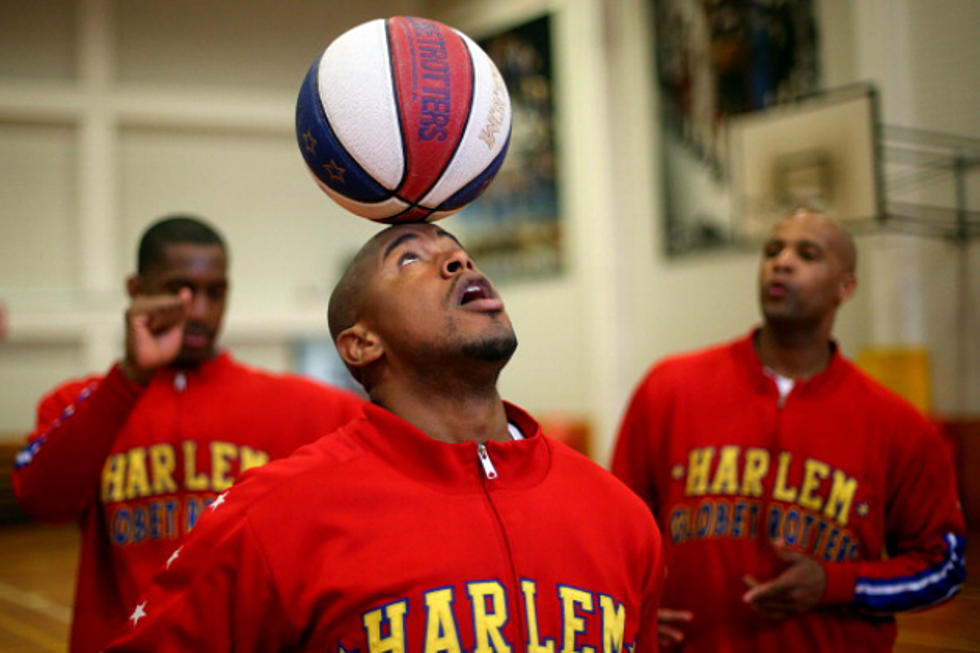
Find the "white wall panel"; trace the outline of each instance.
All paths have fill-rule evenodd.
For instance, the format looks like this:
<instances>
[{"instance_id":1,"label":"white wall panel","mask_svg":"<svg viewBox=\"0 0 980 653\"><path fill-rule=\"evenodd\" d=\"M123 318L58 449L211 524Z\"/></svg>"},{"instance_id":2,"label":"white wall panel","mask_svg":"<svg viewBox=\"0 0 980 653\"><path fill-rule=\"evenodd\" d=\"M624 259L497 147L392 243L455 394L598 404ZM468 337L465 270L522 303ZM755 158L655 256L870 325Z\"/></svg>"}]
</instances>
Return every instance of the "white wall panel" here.
<instances>
[{"instance_id":1,"label":"white wall panel","mask_svg":"<svg viewBox=\"0 0 980 653\"><path fill-rule=\"evenodd\" d=\"M8 297L8 303L16 307L50 302L52 293L57 293L57 299L64 300L67 289L72 288L78 273L76 213L77 145L73 128L61 125L0 123L0 293Z\"/></svg>"},{"instance_id":2,"label":"white wall panel","mask_svg":"<svg viewBox=\"0 0 980 653\"><path fill-rule=\"evenodd\" d=\"M294 94L313 59L341 32L369 19L407 13L411 15L420 3L412 0L361 0L356 2L331 0L283 0L275 2L244 4L236 0L171 0L164 2L124 1L114 3L117 21L116 38L118 79L127 84L254 88Z\"/></svg>"},{"instance_id":3,"label":"white wall panel","mask_svg":"<svg viewBox=\"0 0 980 653\"><path fill-rule=\"evenodd\" d=\"M259 314L301 308L325 309L328 292L339 277L343 261L379 226L340 210L316 185L306 170L291 134L275 135L136 129L125 129L121 138L120 171L120 214L123 219L119 266L128 273L135 269L135 252L142 230L158 217L178 210L198 214L215 224L228 240L231 251L232 306L236 312Z\"/></svg>"}]
</instances>

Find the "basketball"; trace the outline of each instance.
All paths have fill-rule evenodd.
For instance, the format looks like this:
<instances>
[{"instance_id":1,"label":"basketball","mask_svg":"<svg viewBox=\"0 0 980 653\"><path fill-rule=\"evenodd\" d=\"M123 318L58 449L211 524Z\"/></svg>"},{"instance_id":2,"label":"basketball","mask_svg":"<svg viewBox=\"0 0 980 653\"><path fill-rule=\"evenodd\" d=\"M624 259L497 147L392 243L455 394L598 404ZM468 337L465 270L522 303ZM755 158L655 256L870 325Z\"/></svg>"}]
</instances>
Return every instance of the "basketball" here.
<instances>
[{"instance_id":1,"label":"basketball","mask_svg":"<svg viewBox=\"0 0 980 653\"><path fill-rule=\"evenodd\" d=\"M413 17L395 17L368 21L338 36L311 65L301 86L296 106L296 134L299 148L318 185L341 206L359 216L383 223L433 221L449 216L477 198L497 173L507 153L511 130L511 104L503 78L486 53L466 35L437 21Z\"/></svg>"}]
</instances>

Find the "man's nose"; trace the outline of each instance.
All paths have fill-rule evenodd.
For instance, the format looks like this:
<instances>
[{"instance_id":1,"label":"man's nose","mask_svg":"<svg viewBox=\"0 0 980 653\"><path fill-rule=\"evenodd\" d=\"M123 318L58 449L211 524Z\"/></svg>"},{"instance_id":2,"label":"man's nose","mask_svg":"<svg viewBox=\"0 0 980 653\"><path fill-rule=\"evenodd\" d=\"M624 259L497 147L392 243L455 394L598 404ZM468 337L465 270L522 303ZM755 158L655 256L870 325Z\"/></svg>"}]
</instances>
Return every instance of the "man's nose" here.
<instances>
[{"instance_id":1,"label":"man's nose","mask_svg":"<svg viewBox=\"0 0 980 653\"><path fill-rule=\"evenodd\" d=\"M191 290L192 294L189 309L189 316L194 317L202 316L207 314L210 308L210 303L206 292L202 290Z\"/></svg>"},{"instance_id":2,"label":"man's nose","mask_svg":"<svg viewBox=\"0 0 980 653\"><path fill-rule=\"evenodd\" d=\"M465 251L461 249L457 249L445 256L442 262L441 269L442 273L446 278L460 274L461 272L474 270L475 266L473 262Z\"/></svg>"},{"instance_id":3,"label":"man's nose","mask_svg":"<svg viewBox=\"0 0 980 653\"><path fill-rule=\"evenodd\" d=\"M795 253L789 248L783 248L772 260L772 264L775 269L786 271L793 268L797 261Z\"/></svg>"}]
</instances>

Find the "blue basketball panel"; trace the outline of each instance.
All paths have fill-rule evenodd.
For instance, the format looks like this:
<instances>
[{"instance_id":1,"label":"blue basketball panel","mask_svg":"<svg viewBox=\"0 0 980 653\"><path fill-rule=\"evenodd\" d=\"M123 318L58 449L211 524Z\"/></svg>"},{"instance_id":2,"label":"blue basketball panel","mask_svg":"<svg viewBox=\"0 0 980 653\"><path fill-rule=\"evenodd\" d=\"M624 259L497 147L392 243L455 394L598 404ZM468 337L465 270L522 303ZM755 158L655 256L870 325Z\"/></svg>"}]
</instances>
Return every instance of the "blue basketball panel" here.
<instances>
[{"instance_id":1,"label":"blue basketball panel","mask_svg":"<svg viewBox=\"0 0 980 653\"><path fill-rule=\"evenodd\" d=\"M301 152L308 167L319 180L340 194L361 202L378 202L391 198L392 192L385 188L360 167L342 145L332 129L323 110L318 91L318 69L320 61L319 56L310 68L300 89L296 107L296 137Z\"/></svg>"}]
</instances>

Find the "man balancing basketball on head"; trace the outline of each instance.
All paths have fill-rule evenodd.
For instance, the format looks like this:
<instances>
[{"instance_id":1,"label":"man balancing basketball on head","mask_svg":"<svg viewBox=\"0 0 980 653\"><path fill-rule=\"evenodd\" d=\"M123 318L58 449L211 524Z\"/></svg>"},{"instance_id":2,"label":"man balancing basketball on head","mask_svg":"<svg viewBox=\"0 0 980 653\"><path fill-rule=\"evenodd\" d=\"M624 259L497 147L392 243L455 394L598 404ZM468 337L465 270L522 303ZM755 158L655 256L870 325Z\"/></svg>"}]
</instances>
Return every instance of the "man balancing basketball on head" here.
<instances>
[{"instance_id":1,"label":"man balancing basketball on head","mask_svg":"<svg viewBox=\"0 0 980 653\"><path fill-rule=\"evenodd\" d=\"M407 224L384 229L363 247L330 298L329 323L340 355L371 395L364 416L291 456L245 475L200 523L177 558L133 608L129 631L109 651L418 651L527 651L592 650L605 653L656 650L656 605L663 572L658 529L643 503L610 475L576 452L543 436L535 420L500 399L495 380L517 345L500 297L452 235L431 224Z\"/></svg>"},{"instance_id":2,"label":"man balancing basketball on head","mask_svg":"<svg viewBox=\"0 0 980 653\"><path fill-rule=\"evenodd\" d=\"M637 390L622 423L612 470L647 500L664 529L669 573L664 591L663 634L668 641L683 642L685 651L741 651L763 653L790 651L889 651L895 640L894 612L931 606L956 594L964 577L964 523L957 500L953 470L939 437L913 407L860 372L840 354L830 335L837 309L855 291L855 251L851 237L824 214L804 209L789 214L776 224L764 246L759 271L759 297L764 319L761 327L735 342L666 360L654 367Z\"/></svg>"},{"instance_id":3,"label":"man balancing basketball on head","mask_svg":"<svg viewBox=\"0 0 980 653\"><path fill-rule=\"evenodd\" d=\"M48 521L78 520L83 531L71 636L71 650L86 653L100 649L126 622L138 594L178 547L211 500L228 488L239 471L285 455L341 425L360 412L363 403L356 395L294 376L273 376L244 366L217 349L216 340L223 316L228 288L226 246L214 229L194 217L176 216L159 221L146 231L139 246L138 271L127 283L131 301L126 313L126 345L124 357L103 376L64 384L40 401L37 426L14 464L14 488L20 504L31 516Z\"/></svg>"}]
</instances>

